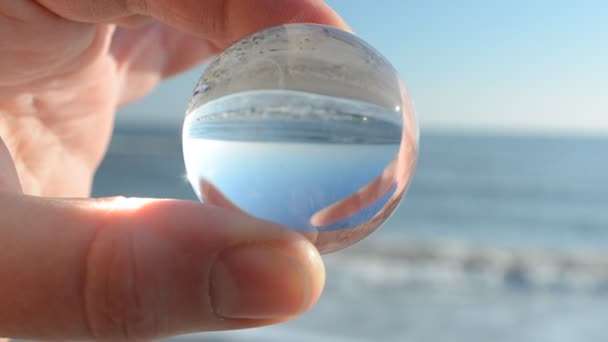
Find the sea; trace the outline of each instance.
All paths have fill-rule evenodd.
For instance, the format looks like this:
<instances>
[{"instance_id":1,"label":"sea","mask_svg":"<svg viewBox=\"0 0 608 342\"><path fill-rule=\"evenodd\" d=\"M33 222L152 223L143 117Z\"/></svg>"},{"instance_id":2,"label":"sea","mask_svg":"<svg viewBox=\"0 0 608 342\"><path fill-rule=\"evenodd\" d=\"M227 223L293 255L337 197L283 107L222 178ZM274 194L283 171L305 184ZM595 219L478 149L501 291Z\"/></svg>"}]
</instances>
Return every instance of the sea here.
<instances>
[{"instance_id":1,"label":"sea","mask_svg":"<svg viewBox=\"0 0 608 342\"><path fill-rule=\"evenodd\" d=\"M419 161L413 181L402 203L386 224L365 240L344 250L324 256L327 275L324 293L314 308L295 320L274 326L236 331L195 334L176 337L168 341L311 341L324 342L361 341L537 342L608 341L608 137L597 137L521 134L517 135L427 131L421 131ZM145 128L123 127L116 130L109 151L95 178L93 196L123 195L197 200L186 178L181 145L181 131L177 128Z\"/></svg>"}]
</instances>

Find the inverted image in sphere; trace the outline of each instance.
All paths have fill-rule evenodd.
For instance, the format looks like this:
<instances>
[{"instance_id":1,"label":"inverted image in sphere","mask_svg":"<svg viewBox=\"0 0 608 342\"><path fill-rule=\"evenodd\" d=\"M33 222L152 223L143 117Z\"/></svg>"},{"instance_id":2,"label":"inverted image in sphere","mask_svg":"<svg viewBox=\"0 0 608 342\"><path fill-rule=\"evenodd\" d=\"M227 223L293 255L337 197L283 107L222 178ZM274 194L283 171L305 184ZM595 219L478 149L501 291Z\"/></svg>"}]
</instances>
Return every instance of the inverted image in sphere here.
<instances>
[{"instance_id":1,"label":"inverted image in sphere","mask_svg":"<svg viewBox=\"0 0 608 342\"><path fill-rule=\"evenodd\" d=\"M276 222L303 234L313 242L322 254L335 251L357 242L378 228L392 213L403 197L414 171L418 148L418 127L408 98L396 71L380 53L353 34L331 27L314 24L291 24L267 29L241 39L219 54L207 67L196 86L186 114L183 131L184 156L188 178L201 201Z\"/></svg>"}]
</instances>

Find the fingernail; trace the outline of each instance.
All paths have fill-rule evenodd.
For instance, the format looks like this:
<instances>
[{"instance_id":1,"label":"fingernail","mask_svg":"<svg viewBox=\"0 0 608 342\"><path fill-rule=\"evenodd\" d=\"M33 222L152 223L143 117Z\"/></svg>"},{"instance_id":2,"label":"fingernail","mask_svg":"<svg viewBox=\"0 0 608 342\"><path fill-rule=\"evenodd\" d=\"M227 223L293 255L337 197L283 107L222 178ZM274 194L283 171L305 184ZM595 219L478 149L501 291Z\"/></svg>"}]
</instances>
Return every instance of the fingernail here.
<instances>
[{"instance_id":1,"label":"fingernail","mask_svg":"<svg viewBox=\"0 0 608 342\"><path fill-rule=\"evenodd\" d=\"M210 291L211 299L216 315L222 318L235 319L270 319L297 315L305 310L310 300L312 284L312 276L302 263L293 256L287 253L287 246L282 249L278 247L256 245L242 245L223 251L219 256L211 271L211 284Z\"/></svg>"}]
</instances>

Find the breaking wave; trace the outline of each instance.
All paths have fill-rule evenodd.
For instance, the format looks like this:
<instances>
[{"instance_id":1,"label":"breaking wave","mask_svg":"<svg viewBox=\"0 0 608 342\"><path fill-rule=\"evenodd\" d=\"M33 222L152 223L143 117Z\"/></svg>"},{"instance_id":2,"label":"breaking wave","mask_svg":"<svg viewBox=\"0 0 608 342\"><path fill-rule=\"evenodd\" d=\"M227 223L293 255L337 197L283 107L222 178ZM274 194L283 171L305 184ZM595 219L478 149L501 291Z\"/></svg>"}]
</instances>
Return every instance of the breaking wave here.
<instances>
[{"instance_id":1,"label":"breaking wave","mask_svg":"<svg viewBox=\"0 0 608 342\"><path fill-rule=\"evenodd\" d=\"M519 249L504 247L483 247L452 242L424 241L412 241L396 239L370 243L366 242L326 257L328 278L346 287L356 282L357 286L367 286L377 289L398 288L428 290L446 289L451 290L459 290L499 289L523 291L579 291L608 295L608 253L585 251L581 252L560 250Z\"/></svg>"}]
</instances>

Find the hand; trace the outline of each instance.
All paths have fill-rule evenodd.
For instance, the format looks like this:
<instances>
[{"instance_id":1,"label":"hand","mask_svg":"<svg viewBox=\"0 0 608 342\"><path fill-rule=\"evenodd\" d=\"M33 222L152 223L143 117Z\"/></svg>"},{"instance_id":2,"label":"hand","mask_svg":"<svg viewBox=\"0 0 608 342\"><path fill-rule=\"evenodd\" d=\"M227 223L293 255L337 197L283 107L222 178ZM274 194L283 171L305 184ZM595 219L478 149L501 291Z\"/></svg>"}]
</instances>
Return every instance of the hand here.
<instances>
[{"instance_id":1,"label":"hand","mask_svg":"<svg viewBox=\"0 0 608 342\"><path fill-rule=\"evenodd\" d=\"M107 148L117 107L146 95L159 81L194 66L240 37L264 27L290 22L318 22L345 28L345 24L329 7L316 0L21 0L0 2L0 235L0 336L34 339L148 339L192 332L242 328L271 324L293 318L310 308L320 296L324 280L323 264L316 250L305 238L276 225L217 207L187 201L119 198L99 199L78 199L89 195L93 176Z\"/></svg>"}]
</instances>

